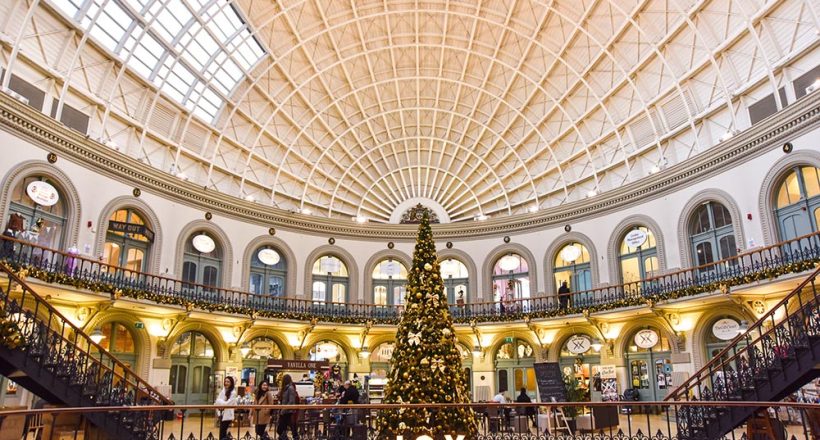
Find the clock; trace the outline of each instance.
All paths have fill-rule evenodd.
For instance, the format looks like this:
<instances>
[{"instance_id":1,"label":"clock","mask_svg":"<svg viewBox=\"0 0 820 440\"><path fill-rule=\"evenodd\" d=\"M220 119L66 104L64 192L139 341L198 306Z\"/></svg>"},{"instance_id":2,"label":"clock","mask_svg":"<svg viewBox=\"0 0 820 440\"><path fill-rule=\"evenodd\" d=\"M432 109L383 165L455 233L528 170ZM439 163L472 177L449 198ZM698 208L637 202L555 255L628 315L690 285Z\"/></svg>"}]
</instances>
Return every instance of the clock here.
<instances>
[{"instance_id":1,"label":"clock","mask_svg":"<svg viewBox=\"0 0 820 440\"><path fill-rule=\"evenodd\" d=\"M653 330L649 329L645 329L638 332L634 337L634 341L637 346L641 348L648 349L654 347L659 341L659 336L657 332Z\"/></svg>"}]
</instances>

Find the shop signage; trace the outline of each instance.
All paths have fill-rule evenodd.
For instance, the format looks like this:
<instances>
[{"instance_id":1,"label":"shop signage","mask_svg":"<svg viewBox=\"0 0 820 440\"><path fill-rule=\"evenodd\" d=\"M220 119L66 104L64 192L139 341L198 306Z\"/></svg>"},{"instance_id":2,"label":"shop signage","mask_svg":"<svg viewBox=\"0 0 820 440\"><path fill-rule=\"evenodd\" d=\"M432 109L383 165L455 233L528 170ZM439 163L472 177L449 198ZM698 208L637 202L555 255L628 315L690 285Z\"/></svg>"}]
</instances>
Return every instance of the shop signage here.
<instances>
[{"instance_id":1,"label":"shop signage","mask_svg":"<svg viewBox=\"0 0 820 440\"><path fill-rule=\"evenodd\" d=\"M573 245L569 245L564 247L561 252L561 256L564 261L571 262L575 261L581 256L582 252L577 246Z\"/></svg>"},{"instance_id":2,"label":"shop signage","mask_svg":"<svg viewBox=\"0 0 820 440\"><path fill-rule=\"evenodd\" d=\"M740 326L738 322L732 319L721 319L715 322L712 329L714 336L722 340L732 340L739 334Z\"/></svg>"},{"instance_id":3,"label":"shop signage","mask_svg":"<svg viewBox=\"0 0 820 440\"><path fill-rule=\"evenodd\" d=\"M44 181L34 181L28 184L26 191L28 195L36 204L44 206L51 206L55 204L59 201L59 193L52 185Z\"/></svg>"},{"instance_id":4,"label":"shop signage","mask_svg":"<svg viewBox=\"0 0 820 440\"><path fill-rule=\"evenodd\" d=\"M144 329L144 323L142 322L135 322L134 326L135 326L136 329Z\"/></svg>"},{"instance_id":5,"label":"shop signage","mask_svg":"<svg viewBox=\"0 0 820 440\"><path fill-rule=\"evenodd\" d=\"M591 346L591 342L589 338L585 336L574 335L567 341L566 345L569 352L575 354L580 354L585 353L589 350Z\"/></svg>"},{"instance_id":6,"label":"shop signage","mask_svg":"<svg viewBox=\"0 0 820 440\"><path fill-rule=\"evenodd\" d=\"M505 337L504 342L507 343L512 343L514 342L514 338L512 337Z\"/></svg>"},{"instance_id":7,"label":"shop signage","mask_svg":"<svg viewBox=\"0 0 820 440\"><path fill-rule=\"evenodd\" d=\"M631 248L635 248L639 247L645 243L647 239L648 235L644 230L636 229L629 232L624 238L624 242L627 246Z\"/></svg>"},{"instance_id":8,"label":"shop signage","mask_svg":"<svg viewBox=\"0 0 820 440\"><path fill-rule=\"evenodd\" d=\"M291 370L317 370L325 368L329 368L330 364L328 361L311 361L289 360L282 360L268 359L267 367L272 368Z\"/></svg>"},{"instance_id":9,"label":"shop signage","mask_svg":"<svg viewBox=\"0 0 820 440\"><path fill-rule=\"evenodd\" d=\"M203 233L195 236L192 240L193 247L198 251L206 254L211 252L215 249L216 245L213 239L207 235Z\"/></svg>"},{"instance_id":10,"label":"shop signage","mask_svg":"<svg viewBox=\"0 0 820 440\"><path fill-rule=\"evenodd\" d=\"M114 232L119 232L131 234L139 234L145 236L149 242L154 242L154 233L151 229L144 225L109 220L108 225L108 230Z\"/></svg>"},{"instance_id":11,"label":"shop signage","mask_svg":"<svg viewBox=\"0 0 820 440\"><path fill-rule=\"evenodd\" d=\"M645 329L638 332L634 337L634 341L637 346L641 348L648 349L653 347L658 344L659 338L658 333L653 330L649 329Z\"/></svg>"},{"instance_id":12,"label":"shop signage","mask_svg":"<svg viewBox=\"0 0 820 440\"><path fill-rule=\"evenodd\" d=\"M378 351L378 356L380 359L384 359L388 360L392 358L392 355L395 348L395 345L391 343L386 343L381 345Z\"/></svg>"},{"instance_id":13,"label":"shop signage","mask_svg":"<svg viewBox=\"0 0 820 440\"><path fill-rule=\"evenodd\" d=\"M270 341L257 340L255 344L251 347L255 355L261 357L269 357L273 350L273 343L269 342Z\"/></svg>"},{"instance_id":14,"label":"shop signage","mask_svg":"<svg viewBox=\"0 0 820 440\"><path fill-rule=\"evenodd\" d=\"M391 277L398 274L399 272L398 264L393 261L389 261L382 264L382 268L381 272L385 275Z\"/></svg>"},{"instance_id":15,"label":"shop signage","mask_svg":"<svg viewBox=\"0 0 820 440\"><path fill-rule=\"evenodd\" d=\"M261 250L257 253L257 257L264 265L276 265L280 260L280 255L273 249L266 248Z\"/></svg>"},{"instance_id":16,"label":"shop signage","mask_svg":"<svg viewBox=\"0 0 820 440\"><path fill-rule=\"evenodd\" d=\"M599 369L601 379L616 379L616 369L615 365L601 365L597 368Z\"/></svg>"}]
</instances>

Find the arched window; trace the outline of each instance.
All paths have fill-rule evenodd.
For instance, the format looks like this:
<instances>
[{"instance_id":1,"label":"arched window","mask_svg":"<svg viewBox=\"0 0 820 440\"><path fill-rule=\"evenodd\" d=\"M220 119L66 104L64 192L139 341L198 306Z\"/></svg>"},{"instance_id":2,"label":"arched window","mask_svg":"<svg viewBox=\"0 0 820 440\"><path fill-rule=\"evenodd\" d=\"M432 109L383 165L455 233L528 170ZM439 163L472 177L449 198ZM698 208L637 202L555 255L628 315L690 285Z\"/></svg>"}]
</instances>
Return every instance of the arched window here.
<instances>
[{"instance_id":1,"label":"arched window","mask_svg":"<svg viewBox=\"0 0 820 440\"><path fill-rule=\"evenodd\" d=\"M701 266L737 255L737 250L730 211L720 203L709 201L699 206L693 214L690 220L689 231L691 247L696 265Z\"/></svg>"},{"instance_id":2,"label":"arched window","mask_svg":"<svg viewBox=\"0 0 820 440\"><path fill-rule=\"evenodd\" d=\"M254 251L251 257L249 286L252 293L279 297L285 295L287 268L287 262L279 251L269 246L262 246Z\"/></svg>"},{"instance_id":3,"label":"arched window","mask_svg":"<svg viewBox=\"0 0 820 440\"><path fill-rule=\"evenodd\" d=\"M492 276L493 286L493 295L494 301L499 302L503 305L508 301L530 297L530 286L527 261L521 256L517 254L512 253L498 259L494 264Z\"/></svg>"},{"instance_id":4,"label":"arched window","mask_svg":"<svg viewBox=\"0 0 820 440\"><path fill-rule=\"evenodd\" d=\"M221 285L223 251L220 243L205 231L200 231L193 234L186 240L183 264L182 277L183 281L189 283L201 284L206 286L217 287Z\"/></svg>"},{"instance_id":5,"label":"arched window","mask_svg":"<svg viewBox=\"0 0 820 440\"><path fill-rule=\"evenodd\" d=\"M408 274L405 266L400 262L390 259L380 261L372 272L373 296L373 303L376 305L399 305L404 303L404 297L406 289L406 282Z\"/></svg>"},{"instance_id":6,"label":"arched window","mask_svg":"<svg viewBox=\"0 0 820 440\"><path fill-rule=\"evenodd\" d=\"M460 305L466 303L469 290L469 273L465 264L459 260L453 259L445 259L440 262L440 270L447 296L449 305Z\"/></svg>"},{"instance_id":7,"label":"arched window","mask_svg":"<svg viewBox=\"0 0 820 440\"><path fill-rule=\"evenodd\" d=\"M653 232L649 229L643 226L634 226L622 238L619 257L621 269L622 282L625 284L636 282L652 276L659 268L655 238Z\"/></svg>"},{"instance_id":8,"label":"arched window","mask_svg":"<svg viewBox=\"0 0 820 440\"><path fill-rule=\"evenodd\" d=\"M9 231L17 238L35 243L42 246L52 248L61 248L65 246L67 218L67 209L62 192L58 189L58 185L48 177L40 176L31 176L22 180L12 191L9 208L9 215L6 219L6 228L3 232Z\"/></svg>"},{"instance_id":9,"label":"arched window","mask_svg":"<svg viewBox=\"0 0 820 440\"><path fill-rule=\"evenodd\" d=\"M349 285L348 270L345 264L337 257L330 255L326 255L319 258L314 262L312 272L312 298L315 303L323 303L327 302L342 303L348 302L348 295Z\"/></svg>"},{"instance_id":10,"label":"arched window","mask_svg":"<svg viewBox=\"0 0 820 440\"><path fill-rule=\"evenodd\" d=\"M498 391L512 391L516 393L522 388L526 388L528 393L534 398L536 390L535 370L534 369L535 353L531 345L524 341L510 336L504 344L500 346L495 355L497 387Z\"/></svg>"},{"instance_id":11,"label":"arched window","mask_svg":"<svg viewBox=\"0 0 820 440\"><path fill-rule=\"evenodd\" d=\"M592 279L590 263L590 257L587 249L582 243L572 242L562 247L555 257L553 269L556 292L560 289L563 283L567 283L567 287L573 292L587 291L592 289Z\"/></svg>"},{"instance_id":12,"label":"arched window","mask_svg":"<svg viewBox=\"0 0 820 440\"><path fill-rule=\"evenodd\" d=\"M119 266L134 271L144 271L154 239L154 233L140 212L131 208L116 210L110 218L107 225L106 242L104 248L103 261L112 266Z\"/></svg>"},{"instance_id":13,"label":"arched window","mask_svg":"<svg viewBox=\"0 0 820 440\"><path fill-rule=\"evenodd\" d=\"M817 231L820 224L820 175L818 168L810 166L800 166L793 168L780 184L776 197L776 216L781 240L788 240Z\"/></svg>"},{"instance_id":14,"label":"arched window","mask_svg":"<svg viewBox=\"0 0 820 440\"><path fill-rule=\"evenodd\" d=\"M390 365L391 360L395 347L395 342L386 342L377 346L374 350L370 358L371 372L371 376L385 379L391 370Z\"/></svg>"}]
</instances>

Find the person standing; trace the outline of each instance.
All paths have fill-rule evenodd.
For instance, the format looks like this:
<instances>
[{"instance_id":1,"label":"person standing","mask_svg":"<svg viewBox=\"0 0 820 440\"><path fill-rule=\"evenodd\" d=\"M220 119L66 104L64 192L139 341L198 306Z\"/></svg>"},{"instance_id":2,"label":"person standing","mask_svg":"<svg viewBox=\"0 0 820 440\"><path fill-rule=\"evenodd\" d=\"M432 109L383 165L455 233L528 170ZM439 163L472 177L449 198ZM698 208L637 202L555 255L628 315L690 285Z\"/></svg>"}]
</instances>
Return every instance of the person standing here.
<instances>
[{"instance_id":1,"label":"person standing","mask_svg":"<svg viewBox=\"0 0 820 440\"><path fill-rule=\"evenodd\" d=\"M348 380L344 382L342 393L338 403L343 404L357 404L359 401L359 393L356 387L352 386L351 381Z\"/></svg>"},{"instance_id":2,"label":"person standing","mask_svg":"<svg viewBox=\"0 0 820 440\"><path fill-rule=\"evenodd\" d=\"M271 420L271 410L266 408L264 409L256 409L254 412L253 417L256 435L259 440L268 440L269 438L266 429ZM274 404L274 398L271 391L269 389L269 383L266 381L262 381L257 388L255 396L255 405L270 405Z\"/></svg>"},{"instance_id":3,"label":"person standing","mask_svg":"<svg viewBox=\"0 0 820 440\"><path fill-rule=\"evenodd\" d=\"M222 406L233 406L237 404L238 394L234 392L235 384L233 377L227 376L223 382L223 388L215 401L215 405ZM219 440L228 440L228 430L234 419L234 408L226 408L218 411L219 427Z\"/></svg>"},{"instance_id":4,"label":"person standing","mask_svg":"<svg viewBox=\"0 0 820 440\"><path fill-rule=\"evenodd\" d=\"M287 429L290 428L292 434L293 440L298 440L298 434L295 417L297 410L289 409L285 409L280 412L277 427L278 440L287 440ZM290 375L285 373L282 380L282 384L279 391L278 400L283 405L295 405L299 403L297 398L298 394L294 383Z\"/></svg>"},{"instance_id":5,"label":"person standing","mask_svg":"<svg viewBox=\"0 0 820 440\"><path fill-rule=\"evenodd\" d=\"M566 309L569 307L570 299L569 295L571 291L566 281L563 281L558 291L560 308L562 309Z\"/></svg>"}]
</instances>

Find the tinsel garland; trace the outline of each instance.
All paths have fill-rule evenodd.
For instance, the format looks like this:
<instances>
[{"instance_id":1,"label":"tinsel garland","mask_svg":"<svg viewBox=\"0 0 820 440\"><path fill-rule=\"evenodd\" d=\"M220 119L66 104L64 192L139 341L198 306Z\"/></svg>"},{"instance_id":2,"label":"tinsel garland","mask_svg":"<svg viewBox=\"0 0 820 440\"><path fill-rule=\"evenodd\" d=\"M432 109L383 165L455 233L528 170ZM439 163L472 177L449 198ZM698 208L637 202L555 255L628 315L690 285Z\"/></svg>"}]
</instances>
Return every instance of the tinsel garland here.
<instances>
[{"instance_id":1,"label":"tinsel garland","mask_svg":"<svg viewBox=\"0 0 820 440\"><path fill-rule=\"evenodd\" d=\"M190 299L175 295L152 292L132 287L119 287L109 282L91 280L63 273L52 272L30 265L9 263L16 275L21 278L31 277L49 283L54 283L95 292L109 293L115 299L122 297L151 301L160 304L182 306L189 311L195 308L210 312L219 312L265 318L303 321L317 319L323 322L346 324L366 324L368 320L378 324L397 325L400 317L374 317L364 314L356 316L347 316L316 314L308 312L282 311L273 311L244 306L231 305L219 301L218 294L214 294L215 301L211 302L205 299ZM815 258L769 268L762 268L757 272L704 284L690 286L657 294L632 296L595 305L532 311L507 311L501 314L491 314L453 317L454 322L463 324L474 323L516 321L527 319L539 319L576 314L589 314L621 308L642 305L718 291L725 292L731 287L763 280L772 280L783 275L802 272L815 268L820 259ZM532 298L533 303L539 298Z\"/></svg>"}]
</instances>

